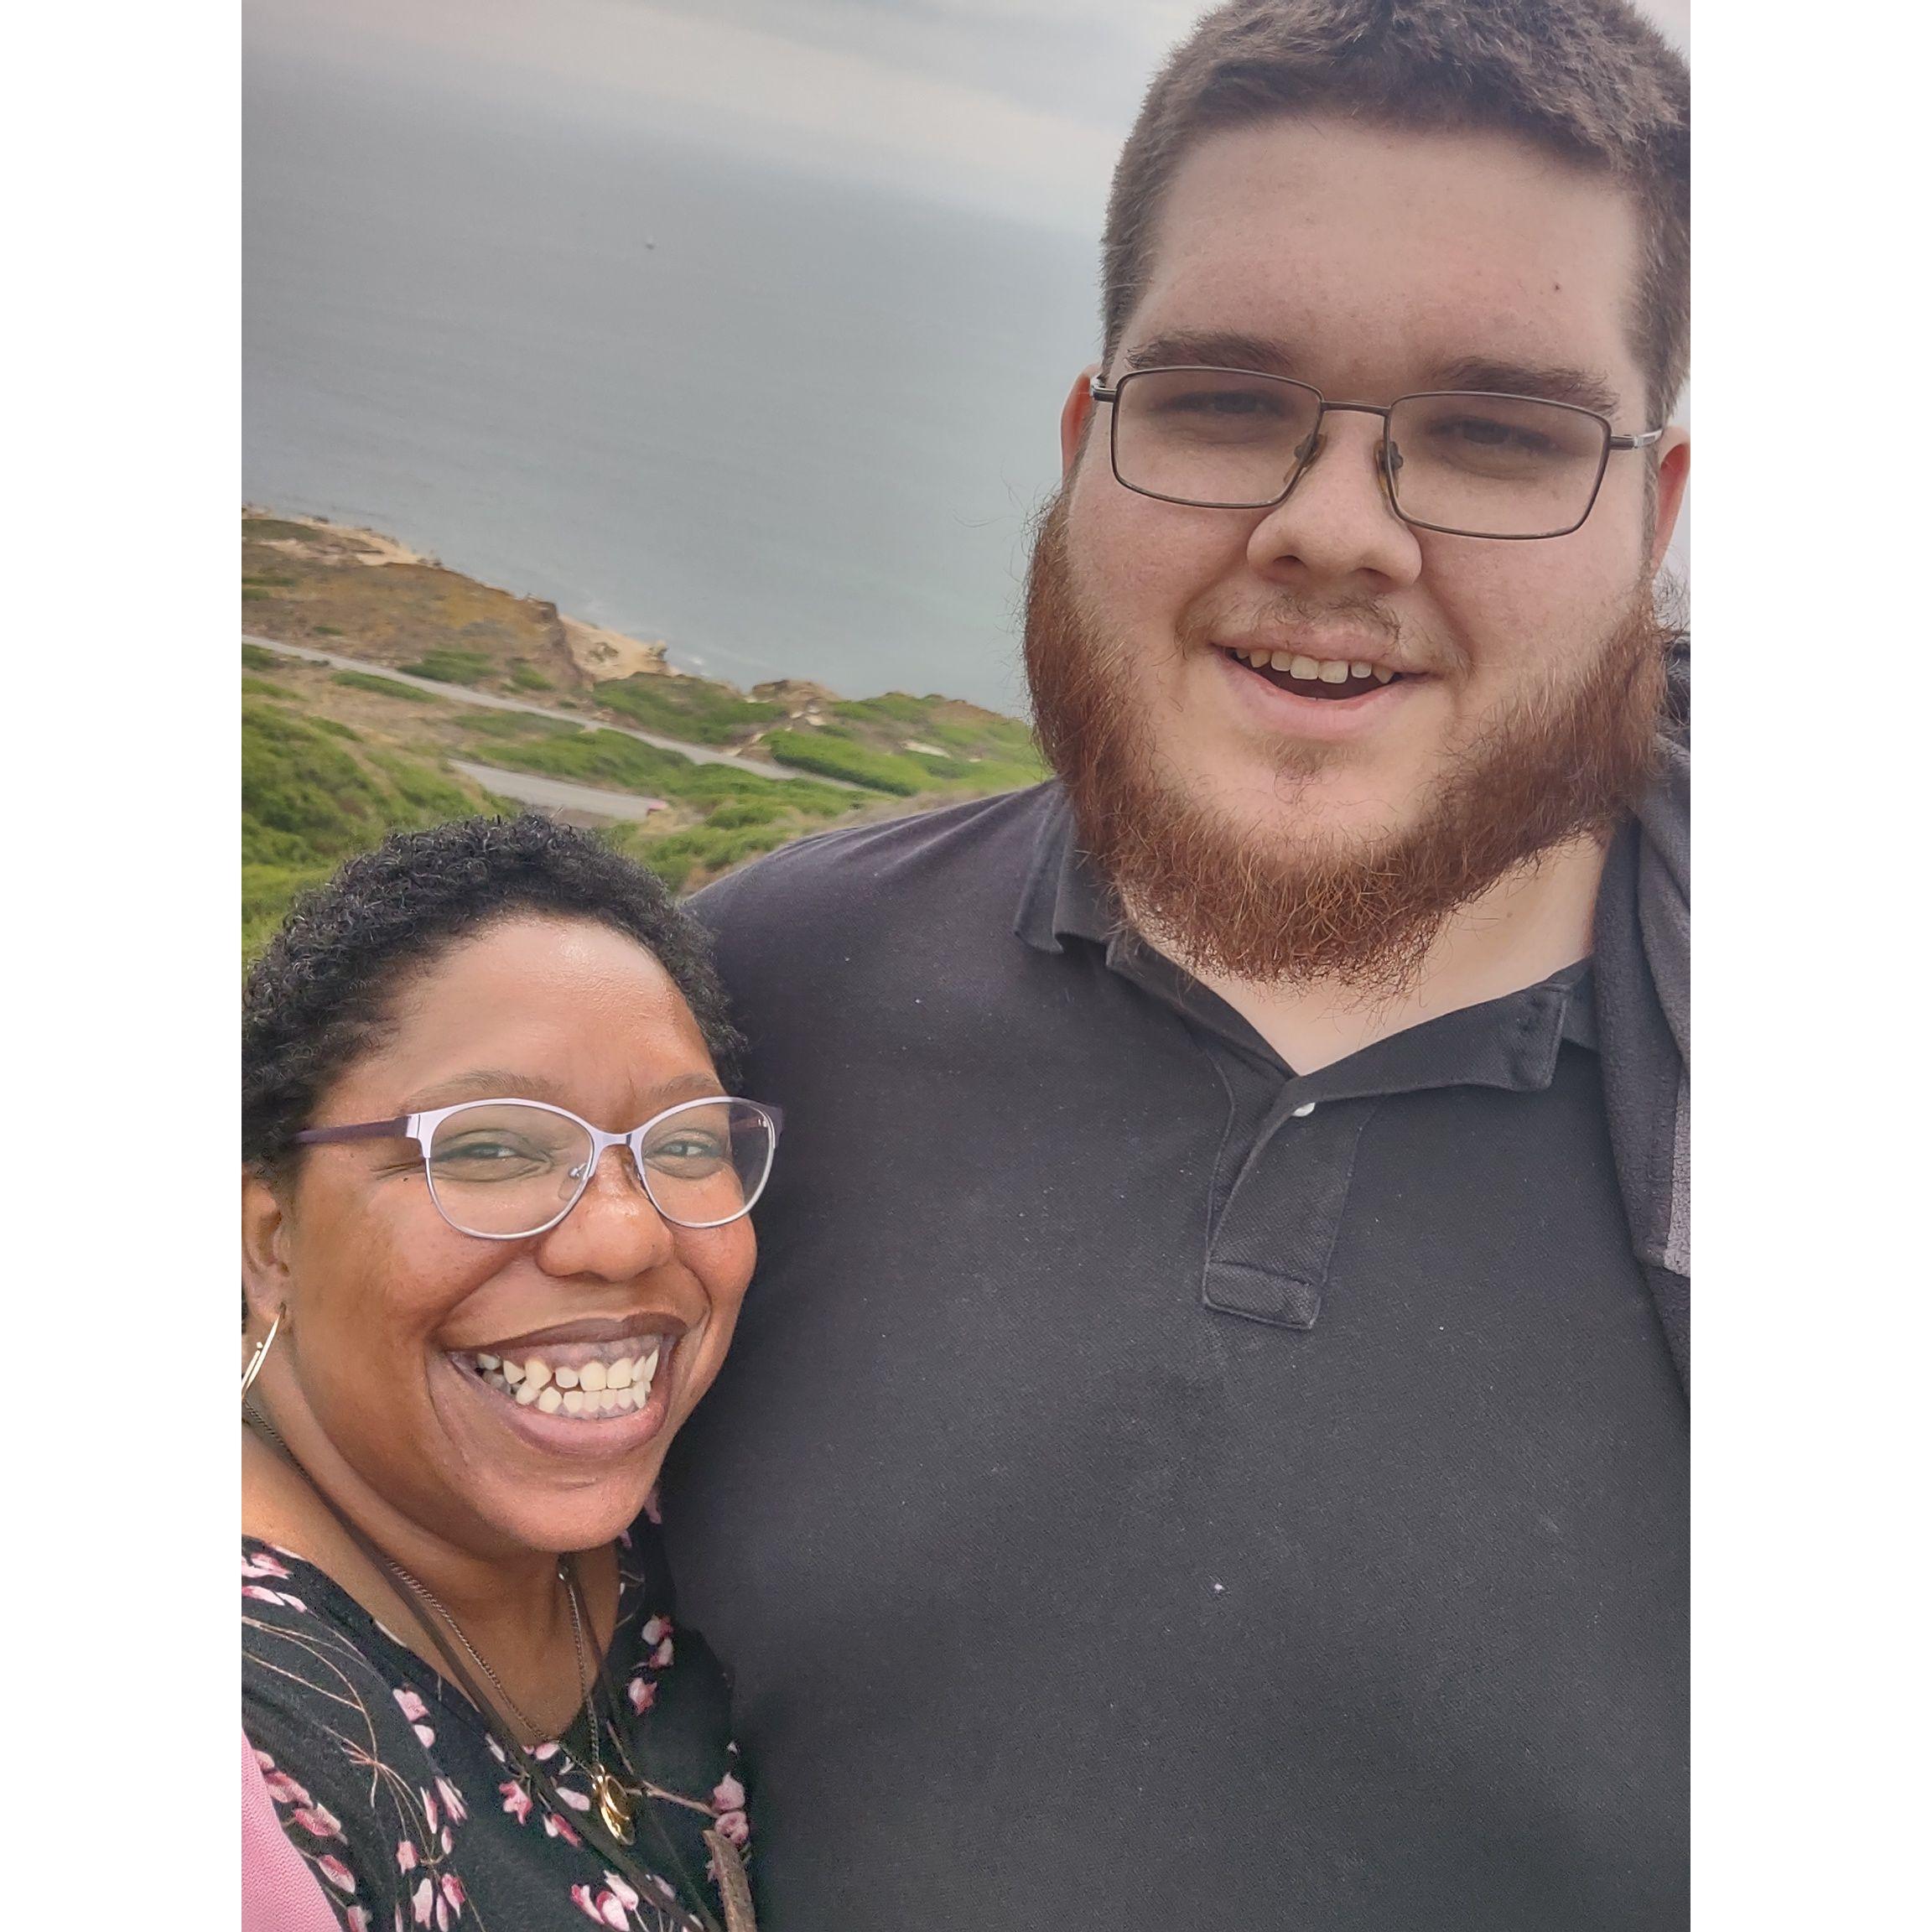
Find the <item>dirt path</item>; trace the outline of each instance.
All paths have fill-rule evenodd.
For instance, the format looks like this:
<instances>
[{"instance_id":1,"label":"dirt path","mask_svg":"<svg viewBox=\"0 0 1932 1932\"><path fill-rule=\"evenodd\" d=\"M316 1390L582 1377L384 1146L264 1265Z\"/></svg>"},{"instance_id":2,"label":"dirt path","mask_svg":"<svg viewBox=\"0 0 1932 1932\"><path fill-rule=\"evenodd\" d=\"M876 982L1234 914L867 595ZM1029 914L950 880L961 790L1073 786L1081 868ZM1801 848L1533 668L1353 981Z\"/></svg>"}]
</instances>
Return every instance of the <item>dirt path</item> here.
<instances>
[{"instance_id":1,"label":"dirt path","mask_svg":"<svg viewBox=\"0 0 1932 1932\"><path fill-rule=\"evenodd\" d=\"M724 765L770 779L789 782L804 775L768 761L689 743L579 713L563 711L505 695L418 677L366 659L329 652L244 632L241 641L280 655L390 680L446 699L488 709L522 713L584 729L611 730L660 749L676 752L697 763ZM839 779L813 775L813 782L856 791L865 789Z\"/></svg>"},{"instance_id":2,"label":"dirt path","mask_svg":"<svg viewBox=\"0 0 1932 1932\"><path fill-rule=\"evenodd\" d=\"M449 761L449 767L493 792L519 803L598 817L608 820L643 821L655 811L667 809L667 801L585 786L540 774L517 771L453 759Z\"/></svg>"}]
</instances>

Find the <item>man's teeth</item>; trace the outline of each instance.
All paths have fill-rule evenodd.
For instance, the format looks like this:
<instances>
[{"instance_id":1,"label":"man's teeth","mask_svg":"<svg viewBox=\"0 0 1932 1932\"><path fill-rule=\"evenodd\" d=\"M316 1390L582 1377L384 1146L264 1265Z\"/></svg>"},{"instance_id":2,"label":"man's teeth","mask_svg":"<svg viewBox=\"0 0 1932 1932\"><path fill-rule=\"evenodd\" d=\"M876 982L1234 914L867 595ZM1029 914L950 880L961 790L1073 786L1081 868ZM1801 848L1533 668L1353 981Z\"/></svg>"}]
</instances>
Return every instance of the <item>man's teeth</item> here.
<instances>
[{"instance_id":1,"label":"man's teeth","mask_svg":"<svg viewBox=\"0 0 1932 1932\"><path fill-rule=\"evenodd\" d=\"M1258 669L1271 669L1300 680L1342 683L1351 678L1363 679L1372 677L1383 684L1391 682L1396 673L1385 667L1363 661L1317 660L1307 656L1285 652L1236 649L1233 654Z\"/></svg>"},{"instance_id":2,"label":"man's teeth","mask_svg":"<svg viewBox=\"0 0 1932 1932\"><path fill-rule=\"evenodd\" d=\"M480 1352L471 1358L480 1379L487 1384L513 1397L519 1405L537 1407L541 1412L589 1417L625 1415L641 1410L648 1401L660 1358L661 1344L655 1342L641 1352L620 1353L610 1350L571 1363L553 1363L534 1353L518 1359Z\"/></svg>"}]
</instances>

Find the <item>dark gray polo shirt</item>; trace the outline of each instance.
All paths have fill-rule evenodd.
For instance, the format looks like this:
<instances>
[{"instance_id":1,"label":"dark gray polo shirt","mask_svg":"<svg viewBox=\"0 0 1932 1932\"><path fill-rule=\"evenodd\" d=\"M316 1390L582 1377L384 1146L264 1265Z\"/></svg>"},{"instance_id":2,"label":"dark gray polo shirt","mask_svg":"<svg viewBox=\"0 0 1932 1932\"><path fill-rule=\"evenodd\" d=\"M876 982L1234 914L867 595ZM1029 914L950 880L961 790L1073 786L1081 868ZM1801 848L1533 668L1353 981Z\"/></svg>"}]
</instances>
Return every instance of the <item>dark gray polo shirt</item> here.
<instances>
[{"instance_id":1,"label":"dark gray polo shirt","mask_svg":"<svg viewBox=\"0 0 1932 1932\"><path fill-rule=\"evenodd\" d=\"M761 1265L722 1377L673 1449L664 1509L682 1605L733 1669L767 1932L1002 1932L1207 1926L1545 1932L1680 1926L1687 1921L1687 1406L1625 1223L1607 1135L1586 967L1414 1029L1298 1078L1228 1006L1130 939L1113 937L1108 898L1074 849L1062 796L1049 787L789 848L700 896L752 1053L745 1090L787 1109L777 1171L758 1215Z\"/></svg>"}]
</instances>

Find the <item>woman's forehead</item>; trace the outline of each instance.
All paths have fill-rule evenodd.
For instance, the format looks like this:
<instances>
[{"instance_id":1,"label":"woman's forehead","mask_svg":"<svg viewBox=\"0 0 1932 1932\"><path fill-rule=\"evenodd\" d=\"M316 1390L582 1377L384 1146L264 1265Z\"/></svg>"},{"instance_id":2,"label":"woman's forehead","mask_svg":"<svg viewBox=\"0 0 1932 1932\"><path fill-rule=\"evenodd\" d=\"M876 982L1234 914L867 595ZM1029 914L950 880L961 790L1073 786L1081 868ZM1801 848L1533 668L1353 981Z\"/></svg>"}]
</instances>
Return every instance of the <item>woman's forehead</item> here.
<instances>
[{"instance_id":1,"label":"woman's forehead","mask_svg":"<svg viewBox=\"0 0 1932 1932\"><path fill-rule=\"evenodd\" d=\"M709 1070L711 1062L700 1030L683 995L662 964L634 938L595 922L522 918L501 922L460 943L405 984L393 1003L383 1037L344 1075L345 1088L369 1079L415 1088L447 1084L481 1068L517 1072L550 1088L657 1087L683 1073Z\"/></svg>"}]
</instances>

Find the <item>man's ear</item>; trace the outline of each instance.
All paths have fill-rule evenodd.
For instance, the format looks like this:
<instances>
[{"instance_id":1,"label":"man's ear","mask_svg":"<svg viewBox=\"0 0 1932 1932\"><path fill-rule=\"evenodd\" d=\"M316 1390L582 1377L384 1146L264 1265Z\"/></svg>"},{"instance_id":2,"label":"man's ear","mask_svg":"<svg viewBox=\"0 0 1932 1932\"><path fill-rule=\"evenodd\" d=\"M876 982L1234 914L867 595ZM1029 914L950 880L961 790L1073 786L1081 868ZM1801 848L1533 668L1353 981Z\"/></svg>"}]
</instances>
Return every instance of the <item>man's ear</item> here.
<instances>
[{"instance_id":1,"label":"man's ear","mask_svg":"<svg viewBox=\"0 0 1932 1932\"><path fill-rule=\"evenodd\" d=\"M1073 383L1063 405L1060 419L1060 437L1063 483L1069 480L1080 455L1096 407L1091 395L1090 384L1100 370L1098 362L1083 370Z\"/></svg>"},{"instance_id":2,"label":"man's ear","mask_svg":"<svg viewBox=\"0 0 1932 1932\"><path fill-rule=\"evenodd\" d=\"M1655 528L1649 561L1651 575L1654 576L1663 562L1681 508L1689 479L1690 452L1689 431L1675 425L1669 428L1659 444L1657 460Z\"/></svg>"},{"instance_id":3,"label":"man's ear","mask_svg":"<svg viewBox=\"0 0 1932 1932\"><path fill-rule=\"evenodd\" d=\"M255 1171L245 1169L242 1176L242 1287L252 1322L263 1328L288 1302L293 1285L288 1255L292 1228L284 1194Z\"/></svg>"}]
</instances>

